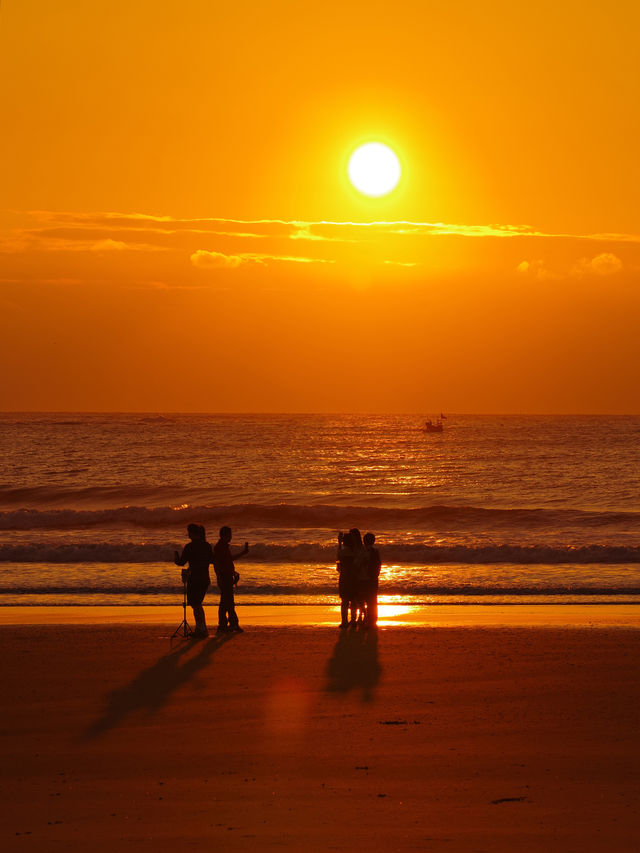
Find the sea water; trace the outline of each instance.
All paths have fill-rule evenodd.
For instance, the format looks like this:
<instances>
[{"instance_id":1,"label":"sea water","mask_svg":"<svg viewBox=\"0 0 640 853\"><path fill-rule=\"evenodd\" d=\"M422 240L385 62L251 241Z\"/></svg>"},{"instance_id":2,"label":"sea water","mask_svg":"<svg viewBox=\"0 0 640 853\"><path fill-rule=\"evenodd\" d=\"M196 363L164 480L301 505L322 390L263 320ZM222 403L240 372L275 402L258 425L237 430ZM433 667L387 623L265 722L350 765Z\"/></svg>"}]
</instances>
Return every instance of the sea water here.
<instances>
[{"instance_id":1,"label":"sea water","mask_svg":"<svg viewBox=\"0 0 640 853\"><path fill-rule=\"evenodd\" d=\"M221 524L233 527L233 546L250 542L249 555L238 562L240 603L296 604L334 601L337 593L336 532L354 527L375 533L383 564L379 589L384 601L415 603L640 603L640 417L447 416L442 433L425 433L421 415L189 415L0 413L0 604L170 604L180 599L182 589L172 553L185 544L187 523L203 523L213 544Z\"/></svg>"}]
</instances>

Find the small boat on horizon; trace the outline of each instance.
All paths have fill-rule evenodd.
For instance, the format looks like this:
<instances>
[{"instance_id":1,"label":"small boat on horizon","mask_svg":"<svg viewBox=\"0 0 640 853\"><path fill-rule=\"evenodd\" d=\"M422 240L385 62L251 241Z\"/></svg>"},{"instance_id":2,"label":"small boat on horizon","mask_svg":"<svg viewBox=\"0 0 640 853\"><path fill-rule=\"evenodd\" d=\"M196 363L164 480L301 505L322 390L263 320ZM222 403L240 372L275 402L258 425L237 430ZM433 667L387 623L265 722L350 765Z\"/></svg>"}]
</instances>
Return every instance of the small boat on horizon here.
<instances>
[{"instance_id":1,"label":"small boat on horizon","mask_svg":"<svg viewBox=\"0 0 640 853\"><path fill-rule=\"evenodd\" d=\"M444 416L441 414L439 418L435 422L429 419L425 421L425 425L422 429L423 432L432 433L443 433L443 420Z\"/></svg>"}]
</instances>

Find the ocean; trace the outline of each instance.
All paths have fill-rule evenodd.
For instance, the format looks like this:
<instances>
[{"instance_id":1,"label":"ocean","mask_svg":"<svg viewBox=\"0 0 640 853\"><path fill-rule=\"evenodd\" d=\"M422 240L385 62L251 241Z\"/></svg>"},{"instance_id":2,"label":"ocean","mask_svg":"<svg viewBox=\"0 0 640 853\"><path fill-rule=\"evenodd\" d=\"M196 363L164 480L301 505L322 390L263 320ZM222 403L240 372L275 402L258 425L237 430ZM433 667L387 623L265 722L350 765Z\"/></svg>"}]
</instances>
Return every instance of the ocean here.
<instances>
[{"instance_id":1,"label":"ocean","mask_svg":"<svg viewBox=\"0 0 640 853\"><path fill-rule=\"evenodd\" d=\"M422 415L191 415L2 413L0 417L0 605L167 605L181 602L180 570L173 564L173 552L187 541L186 524L202 523L212 544L221 525L231 525L238 549L248 540L251 552L239 562L238 604L289 604L335 603L337 593L336 532L354 527L375 533L383 562L380 584L381 602L411 604L640 603L640 417L448 415L442 433L424 433Z\"/></svg>"}]
</instances>

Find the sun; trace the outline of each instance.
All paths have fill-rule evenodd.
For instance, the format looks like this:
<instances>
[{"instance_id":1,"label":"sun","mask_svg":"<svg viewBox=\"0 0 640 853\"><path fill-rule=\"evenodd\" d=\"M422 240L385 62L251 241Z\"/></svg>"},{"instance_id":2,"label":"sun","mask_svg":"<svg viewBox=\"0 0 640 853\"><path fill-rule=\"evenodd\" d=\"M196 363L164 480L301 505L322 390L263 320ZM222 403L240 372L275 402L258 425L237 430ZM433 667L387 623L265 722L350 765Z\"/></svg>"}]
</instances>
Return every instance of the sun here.
<instances>
[{"instance_id":1,"label":"sun","mask_svg":"<svg viewBox=\"0 0 640 853\"><path fill-rule=\"evenodd\" d=\"M353 186L360 192L371 197L379 197L389 194L397 185L401 176L401 167L399 159L393 150L385 144L378 142L369 142L358 147L352 154L348 163L348 176Z\"/></svg>"}]
</instances>

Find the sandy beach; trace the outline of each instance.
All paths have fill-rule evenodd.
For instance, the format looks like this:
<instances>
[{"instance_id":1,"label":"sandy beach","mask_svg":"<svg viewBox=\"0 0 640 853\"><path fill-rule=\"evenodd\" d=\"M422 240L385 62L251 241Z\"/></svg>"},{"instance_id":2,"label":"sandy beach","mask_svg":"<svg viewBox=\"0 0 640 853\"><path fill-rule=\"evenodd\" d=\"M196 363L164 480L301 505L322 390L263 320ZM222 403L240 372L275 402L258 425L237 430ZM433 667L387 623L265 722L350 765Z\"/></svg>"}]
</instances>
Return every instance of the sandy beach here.
<instances>
[{"instance_id":1,"label":"sandy beach","mask_svg":"<svg viewBox=\"0 0 640 853\"><path fill-rule=\"evenodd\" d=\"M167 623L2 625L2 773L3 849L12 851L243 850L284 849L298 850L571 851L635 851L638 834L638 737L640 690L636 676L640 633L637 627L571 627L386 625L376 632L347 631L321 626L250 625L244 634L197 641L169 641L174 622Z\"/></svg>"}]
</instances>

